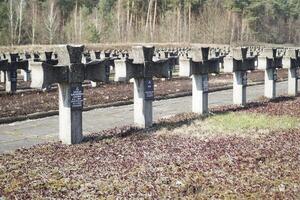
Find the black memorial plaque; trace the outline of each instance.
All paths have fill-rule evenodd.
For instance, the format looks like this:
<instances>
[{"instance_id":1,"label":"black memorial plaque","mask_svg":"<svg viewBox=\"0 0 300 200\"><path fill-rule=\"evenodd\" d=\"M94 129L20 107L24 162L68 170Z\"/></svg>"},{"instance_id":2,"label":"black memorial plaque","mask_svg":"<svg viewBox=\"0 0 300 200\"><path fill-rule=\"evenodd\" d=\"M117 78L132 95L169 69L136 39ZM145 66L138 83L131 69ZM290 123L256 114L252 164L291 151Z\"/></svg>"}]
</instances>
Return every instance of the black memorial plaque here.
<instances>
[{"instance_id":1,"label":"black memorial plaque","mask_svg":"<svg viewBox=\"0 0 300 200\"><path fill-rule=\"evenodd\" d=\"M277 70L274 70L273 79L275 81L279 80L278 79L278 75Z\"/></svg>"},{"instance_id":2,"label":"black memorial plaque","mask_svg":"<svg viewBox=\"0 0 300 200\"><path fill-rule=\"evenodd\" d=\"M203 87L203 92L208 92L209 90L208 80L208 76L203 76L203 80L202 84L203 82L202 89Z\"/></svg>"},{"instance_id":3,"label":"black memorial plaque","mask_svg":"<svg viewBox=\"0 0 300 200\"><path fill-rule=\"evenodd\" d=\"M247 76L247 72L243 72L242 75L242 84L243 86L247 86L247 81L248 77Z\"/></svg>"},{"instance_id":4,"label":"black memorial plaque","mask_svg":"<svg viewBox=\"0 0 300 200\"><path fill-rule=\"evenodd\" d=\"M71 87L71 110L82 110L83 106L83 87L81 86L77 86L75 87Z\"/></svg>"},{"instance_id":5,"label":"black memorial plaque","mask_svg":"<svg viewBox=\"0 0 300 200\"><path fill-rule=\"evenodd\" d=\"M146 79L144 80L145 96L145 100L154 100L154 81L151 79Z\"/></svg>"},{"instance_id":6,"label":"black memorial plaque","mask_svg":"<svg viewBox=\"0 0 300 200\"><path fill-rule=\"evenodd\" d=\"M107 83L109 81L110 71L110 66L105 66L105 73L107 81L106 79Z\"/></svg>"},{"instance_id":7,"label":"black memorial plaque","mask_svg":"<svg viewBox=\"0 0 300 200\"><path fill-rule=\"evenodd\" d=\"M10 81L13 82L17 82L17 71L11 71L10 74Z\"/></svg>"}]
</instances>

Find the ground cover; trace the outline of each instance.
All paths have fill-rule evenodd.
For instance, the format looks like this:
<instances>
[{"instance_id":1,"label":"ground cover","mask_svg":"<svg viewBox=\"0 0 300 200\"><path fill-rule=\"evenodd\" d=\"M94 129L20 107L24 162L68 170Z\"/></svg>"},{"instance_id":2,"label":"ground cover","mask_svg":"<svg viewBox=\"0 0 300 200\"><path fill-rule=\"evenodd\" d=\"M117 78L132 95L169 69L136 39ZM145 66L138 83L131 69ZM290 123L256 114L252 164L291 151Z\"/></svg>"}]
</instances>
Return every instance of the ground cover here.
<instances>
[{"instance_id":1,"label":"ground cover","mask_svg":"<svg viewBox=\"0 0 300 200\"><path fill-rule=\"evenodd\" d=\"M133 127L116 128L87 136L82 144L71 146L63 145L57 142L38 146L28 149L22 149L10 154L0 155L0 195L10 199L23 199L66 198L83 199L92 198L115 199L141 198L152 199L167 198L206 199L211 198L232 199L275 199L300 199L300 189L300 120L300 97L296 98L283 98L270 102L266 100L252 103L243 108L232 106L221 107L214 109L208 118L203 118L193 114L184 114L161 120L152 128L148 130L140 130Z\"/></svg>"}]
</instances>

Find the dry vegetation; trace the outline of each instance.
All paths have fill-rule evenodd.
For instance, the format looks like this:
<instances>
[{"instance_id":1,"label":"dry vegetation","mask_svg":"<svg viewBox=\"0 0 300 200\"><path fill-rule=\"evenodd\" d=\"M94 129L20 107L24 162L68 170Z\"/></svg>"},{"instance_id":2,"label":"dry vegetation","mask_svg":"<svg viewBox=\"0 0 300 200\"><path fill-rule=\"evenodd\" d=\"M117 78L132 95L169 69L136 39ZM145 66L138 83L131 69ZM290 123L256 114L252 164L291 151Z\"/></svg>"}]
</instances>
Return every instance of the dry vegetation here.
<instances>
[{"instance_id":1,"label":"dry vegetation","mask_svg":"<svg viewBox=\"0 0 300 200\"><path fill-rule=\"evenodd\" d=\"M57 198L64 199L68 198L81 199L95 198L112 199L144 198L148 199L169 198L181 198L192 199L196 198L247 199L300 199L300 150L299 146L300 138L300 97L293 99L284 97L272 102L262 101L258 103L251 103L248 107L241 109L237 107L222 107L213 111L218 114L205 119L192 114L185 114L162 120L149 130L145 131L129 127L118 128L91 135L86 138L83 144L71 146L66 146L59 143L51 143L17 151L13 153L0 156L0 195L4 196L9 199L34 199Z\"/></svg>"}]
</instances>

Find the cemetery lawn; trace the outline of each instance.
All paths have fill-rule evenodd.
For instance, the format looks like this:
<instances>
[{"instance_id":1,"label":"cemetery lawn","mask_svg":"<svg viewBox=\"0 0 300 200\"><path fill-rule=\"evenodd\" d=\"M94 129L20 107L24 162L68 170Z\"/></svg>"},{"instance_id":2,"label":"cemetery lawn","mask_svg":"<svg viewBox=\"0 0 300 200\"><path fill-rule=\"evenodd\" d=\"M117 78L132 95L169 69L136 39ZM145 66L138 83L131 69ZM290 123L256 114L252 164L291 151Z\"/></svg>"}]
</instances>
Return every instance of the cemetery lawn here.
<instances>
[{"instance_id":1,"label":"cemetery lawn","mask_svg":"<svg viewBox=\"0 0 300 200\"><path fill-rule=\"evenodd\" d=\"M193 114L184 114L161 120L152 128L146 131L130 127L117 128L88 136L81 145L67 146L58 143L51 143L34 147L30 149L22 149L10 154L0 155L0 195L10 199L42 199L46 198L105 199L142 199L156 199L171 198L202 199L296 199L300 199L300 96L296 98L280 98L271 102L264 100L251 104L244 108L234 106L220 107L213 110L214 114L206 118L199 117Z\"/></svg>"},{"instance_id":2,"label":"cemetery lawn","mask_svg":"<svg viewBox=\"0 0 300 200\"><path fill-rule=\"evenodd\" d=\"M0 118L24 116L35 113L52 111L54 110L58 110L58 93L56 89L49 92L33 91L29 91L12 95L1 92L0 97L1 101L0 106ZM133 100L133 84L119 83L112 83L110 84L103 84L96 88L92 88L88 87L84 89L84 97L85 95L84 107L107 104L107 103L126 102ZM158 96L164 97L168 95L191 92L192 88L192 83L191 79L183 78L165 81L155 80L155 95ZM232 74L221 74L216 76L210 76L210 80L209 84L210 89L215 89L226 86L232 86ZM264 71L256 71L249 74L249 82L255 82L264 80ZM286 78L287 74L286 70L279 70L278 76L280 80ZM5 85L0 83L0 88ZM24 85L22 82L19 84Z\"/></svg>"}]
</instances>

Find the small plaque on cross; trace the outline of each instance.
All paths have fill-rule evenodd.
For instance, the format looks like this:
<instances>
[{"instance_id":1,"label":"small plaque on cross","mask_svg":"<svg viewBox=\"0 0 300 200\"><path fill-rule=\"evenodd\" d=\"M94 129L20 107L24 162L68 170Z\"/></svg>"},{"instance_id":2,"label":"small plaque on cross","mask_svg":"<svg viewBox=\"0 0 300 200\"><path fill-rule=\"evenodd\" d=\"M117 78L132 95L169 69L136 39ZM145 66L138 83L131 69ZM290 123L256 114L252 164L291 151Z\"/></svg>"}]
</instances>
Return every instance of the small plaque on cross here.
<instances>
[{"instance_id":1,"label":"small plaque on cross","mask_svg":"<svg viewBox=\"0 0 300 200\"><path fill-rule=\"evenodd\" d=\"M242 84L243 86L247 86L247 78L248 80L247 73L245 72L243 72L242 77Z\"/></svg>"},{"instance_id":2,"label":"small plaque on cross","mask_svg":"<svg viewBox=\"0 0 300 200\"><path fill-rule=\"evenodd\" d=\"M208 92L209 90L209 85L208 78L209 77L205 76L203 78L203 82L202 89L203 87L203 92Z\"/></svg>"},{"instance_id":3,"label":"small plaque on cross","mask_svg":"<svg viewBox=\"0 0 300 200\"><path fill-rule=\"evenodd\" d=\"M145 96L145 100L154 100L154 83L152 79L146 79L144 80Z\"/></svg>"},{"instance_id":4,"label":"small plaque on cross","mask_svg":"<svg viewBox=\"0 0 300 200\"><path fill-rule=\"evenodd\" d=\"M277 70L274 70L273 78L275 82L276 81L278 80L278 75Z\"/></svg>"},{"instance_id":5,"label":"small plaque on cross","mask_svg":"<svg viewBox=\"0 0 300 200\"><path fill-rule=\"evenodd\" d=\"M10 81L13 82L17 82L17 71L11 71L10 74Z\"/></svg>"},{"instance_id":6,"label":"small plaque on cross","mask_svg":"<svg viewBox=\"0 0 300 200\"><path fill-rule=\"evenodd\" d=\"M81 86L77 86L75 87L71 87L71 109L74 110L82 110L83 106L83 87Z\"/></svg>"}]
</instances>

